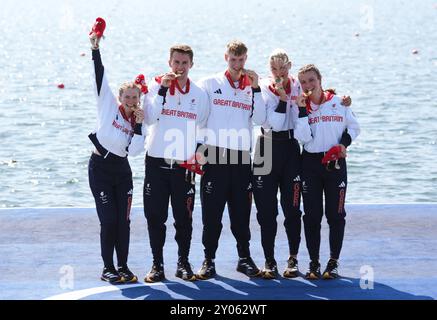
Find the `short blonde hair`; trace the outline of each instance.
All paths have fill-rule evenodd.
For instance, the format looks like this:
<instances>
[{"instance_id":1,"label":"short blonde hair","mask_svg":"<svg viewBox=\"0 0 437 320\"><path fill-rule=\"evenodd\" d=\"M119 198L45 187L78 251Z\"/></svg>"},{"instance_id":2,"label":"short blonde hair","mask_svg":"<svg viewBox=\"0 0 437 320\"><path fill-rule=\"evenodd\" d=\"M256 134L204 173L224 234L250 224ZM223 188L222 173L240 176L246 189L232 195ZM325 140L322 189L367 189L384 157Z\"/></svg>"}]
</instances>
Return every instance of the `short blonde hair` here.
<instances>
[{"instance_id":1,"label":"short blonde hair","mask_svg":"<svg viewBox=\"0 0 437 320\"><path fill-rule=\"evenodd\" d=\"M140 98L142 93L141 88L141 86L136 84L135 82L126 82L122 84L119 89L119 97L121 97L124 91L128 89L138 89L139 96Z\"/></svg>"},{"instance_id":2,"label":"short blonde hair","mask_svg":"<svg viewBox=\"0 0 437 320\"><path fill-rule=\"evenodd\" d=\"M243 55L247 53L248 49L244 43L238 40L233 40L227 44L226 48L227 50L226 51L228 54L231 53L235 55L235 56L239 56Z\"/></svg>"},{"instance_id":3,"label":"short blonde hair","mask_svg":"<svg viewBox=\"0 0 437 320\"><path fill-rule=\"evenodd\" d=\"M271 53L269 59L269 63L277 61L280 61L285 64L291 62L285 50L283 49L277 48Z\"/></svg>"}]
</instances>

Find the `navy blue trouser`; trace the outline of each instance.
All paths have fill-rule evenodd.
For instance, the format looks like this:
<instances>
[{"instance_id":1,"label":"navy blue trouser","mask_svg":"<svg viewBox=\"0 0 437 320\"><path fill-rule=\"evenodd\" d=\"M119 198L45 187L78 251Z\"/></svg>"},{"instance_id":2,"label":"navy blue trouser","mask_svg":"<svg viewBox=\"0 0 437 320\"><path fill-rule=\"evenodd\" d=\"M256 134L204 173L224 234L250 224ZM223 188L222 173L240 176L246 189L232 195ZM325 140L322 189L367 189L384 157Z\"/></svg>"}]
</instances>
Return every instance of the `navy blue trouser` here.
<instances>
[{"instance_id":1,"label":"navy blue trouser","mask_svg":"<svg viewBox=\"0 0 437 320\"><path fill-rule=\"evenodd\" d=\"M216 163L208 163L202 167L205 172L201 179L201 195L203 229L202 240L204 247L205 258L214 260L222 228L222 219L225 206L227 203L230 220L231 231L237 242L237 250L240 258L250 256L249 243L251 235L249 226L252 201L252 172L249 153L227 149L215 148L217 156ZM238 160L234 165L229 161L234 158L234 154ZM243 164L242 156L245 159ZM218 159L222 157L225 159Z\"/></svg>"},{"instance_id":2,"label":"navy blue trouser","mask_svg":"<svg viewBox=\"0 0 437 320\"><path fill-rule=\"evenodd\" d=\"M118 266L125 266L127 263L129 247L130 233L130 214L133 190L132 172L127 158L121 158L109 157L105 159L93 153L89 161L88 171L90 187L96 203L96 207L101 227L100 230L101 254L105 267L110 267L114 265L113 259L114 247L117 255Z\"/></svg>"},{"instance_id":3,"label":"navy blue trouser","mask_svg":"<svg viewBox=\"0 0 437 320\"><path fill-rule=\"evenodd\" d=\"M278 201L278 187L280 191L280 202L284 216L284 225L288 241L290 255L297 255L301 239L301 219L302 213L300 209L301 185L300 172L301 174L301 161L300 148L298 143L294 138L281 140L277 140L262 136L258 138L255 154L253 184L253 188L254 198L257 210L257 219L260 225L261 231L261 241L264 252L265 259L268 260L274 259L274 248L277 231ZM257 168L267 164L268 161L272 171L267 174L257 174ZM271 143L271 148L265 148L265 143ZM263 163L257 163L260 158L264 159ZM271 153L266 154L270 149Z\"/></svg>"},{"instance_id":4,"label":"navy blue trouser","mask_svg":"<svg viewBox=\"0 0 437 320\"><path fill-rule=\"evenodd\" d=\"M329 230L330 258L339 259L344 236L346 211L344 206L347 186L347 170L345 158L338 161L341 169L336 169L331 165L327 170L326 166L321 164L323 153L312 154L305 151L303 152L302 175L302 190L305 214L303 218L304 224L306 242L310 258L313 262L319 260L320 240L321 223L324 211L327 218ZM325 197L325 206L323 209L323 193Z\"/></svg>"},{"instance_id":5,"label":"navy blue trouser","mask_svg":"<svg viewBox=\"0 0 437 320\"><path fill-rule=\"evenodd\" d=\"M145 163L145 176L143 193L144 209L144 213L147 220L150 244L153 256L154 262L159 263L164 263L163 251L166 235L166 222L168 218L168 213L169 199L171 199L171 205L174 219L175 235L175 239L178 245L178 256L184 258L188 258L189 254L192 235L192 216L195 198L195 187L194 180L191 173L175 164L170 167L164 159L151 157L147 155Z\"/></svg>"}]
</instances>

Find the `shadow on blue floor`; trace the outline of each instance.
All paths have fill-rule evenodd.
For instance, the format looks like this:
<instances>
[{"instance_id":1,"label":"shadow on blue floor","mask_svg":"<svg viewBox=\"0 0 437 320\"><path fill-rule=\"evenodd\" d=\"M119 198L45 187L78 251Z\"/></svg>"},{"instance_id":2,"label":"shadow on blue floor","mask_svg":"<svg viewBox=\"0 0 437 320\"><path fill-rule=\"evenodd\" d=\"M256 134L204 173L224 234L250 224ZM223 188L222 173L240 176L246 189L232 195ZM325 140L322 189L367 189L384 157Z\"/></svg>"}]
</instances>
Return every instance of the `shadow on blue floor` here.
<instances>
[{"instance_id":1,"label":"shadow on blue floor","mask_svg":"<svg viewBox=\"0 0 437 320\"><path fill-rule=\"evenodd\" d=\"M382 300L386 299L393 300L433 300L433 297L415 295L401 291L380 283L374 283L373 289L360 289L360 279L348 278L344 277L339 279L327 281L321 280L309 282L300 278L291 280L282 278L272 281L260 279L255 279L248 281L243 281L217 276L214 280L198 281L186 284L179 282L166 280L162 284L154 286L142 286L129 288L129 285L121 286L117 294L129 299L142 300L169 300L173 299L180 300ZM114 299L114 292L101 294L87 297L87 299Z\"/></svg>"}]
</instances>

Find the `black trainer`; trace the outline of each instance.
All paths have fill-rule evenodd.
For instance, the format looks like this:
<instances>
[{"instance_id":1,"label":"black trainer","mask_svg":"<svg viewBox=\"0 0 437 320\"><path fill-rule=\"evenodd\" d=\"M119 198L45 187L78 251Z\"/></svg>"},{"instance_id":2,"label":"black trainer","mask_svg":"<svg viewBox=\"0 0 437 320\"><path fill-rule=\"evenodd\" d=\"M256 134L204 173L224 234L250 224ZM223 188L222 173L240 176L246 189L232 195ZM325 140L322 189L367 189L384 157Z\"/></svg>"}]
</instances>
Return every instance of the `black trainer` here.
<instances>
[{"instance_id":1,"label":"black trainer","mask_svg":"<svg viewBox=\"0 0 437 320\"><path fill-rule=\"evenodd\" d=\"M273 259L271 260L266 260L264 269L261 272L261 276L265 279L269 280L271 279L275 279L279 276L277 266L277 262Z\"/></svg>"},{"instance_id":2,"label":"black trainer","mask_svg":"<svg viewBox=\"0 0 437 320\"><path fill-rule=\"evenodd\" d=\"M118 273L122 278L124 283L136 283L138 280L137 276L133 274L130 270L127 265L124 265L126 266L118 267Z\"/></svg>"},{"instance_id":3,"label":"black trainer","mask_svg":"<svg viewBox=\"0 0 437 320\"><path fill-rule=\"evenodd\" d=\"M163 263L158 263L154 262L152 266L151 271L148 273L144 279L144 281L148 283L152 283L161 281L165 279L164 268L164 267Z\"/></svg>"},{"instance_id":4,"label":"black trainer","mask_svg":"<svg viewBox=\"0 0 437 320\"><path fill-rule=\"evenodd\" d=\"M203 262L201 269L199 270L197 275L195 276L199 279L202 280L206 280L211 278L215 276L216 274L215 264L213 260L211 259L205 259Z\"/></svg>"},{"instance_id":5,"label":"black trainer","mask_svg":"<svg viewBox=\"0 0 437 320\"><path fill-rule=\"evenodd\" d=\"M306 279L313 280L317 280L321 277L320 270L320 263L317 261L311 261L309 265L309 269L305 276Z\"/></svg>"},{"instance_id":6,"label":"black trainer","mask_svg":"<svg viewBox=\"0 0 437 320\"><path fill-rule=\"evenodd\" d=\"M123 279L121 275L116 271L115 267L111 266L113 267L106 267L104 268L101 276L101 280L111 283L122 283L123 281Z\"/></svg>"},{"instance_id":7,"label":"black trainer","mask_svg":"<svg viewBox=\"0 0 437 320\"><path fill-rule=\"evenodd\" d=\"M190 264L187 258L179 258L178 261L177 266L177 270L175 276L184 280L189 281L195 281L196 277L193 272Z\"/></svg>"},{"instance_id":8,"label":"black trainer","mask_svg":"<svg viewBox=\"0 0 437 320\"><path fill-rule=\"evenodd\" d=\"M236 270L243 273L249 277L254 277L258 276L262 273L261 272L258 268L250 256L245 258L240 258L238 262Z\"/></svg>"},{"instance_id":9,"label":"black trainer","mask_svg":"<svg viewBox=\"0 0 437 320\"><path fill-rule=\"evenodd\" d=\"M288 261L287 262L287 266L283 274L284 277L289 278L296 278L298 275L298 261L297 259L293 257L289 257Z\"/></svg>"},{"instance_id":10,"label":"black trainer","mask_svg":"<svg viewBox=\"0 0 437 320\"><path fill-rule=\"evenodd\" d=\"M330 259L327 264L325 271L323 273L323 279L335 279L339 277L338 270L338 261L333 259Z\"/></svg>"}]
</instances>

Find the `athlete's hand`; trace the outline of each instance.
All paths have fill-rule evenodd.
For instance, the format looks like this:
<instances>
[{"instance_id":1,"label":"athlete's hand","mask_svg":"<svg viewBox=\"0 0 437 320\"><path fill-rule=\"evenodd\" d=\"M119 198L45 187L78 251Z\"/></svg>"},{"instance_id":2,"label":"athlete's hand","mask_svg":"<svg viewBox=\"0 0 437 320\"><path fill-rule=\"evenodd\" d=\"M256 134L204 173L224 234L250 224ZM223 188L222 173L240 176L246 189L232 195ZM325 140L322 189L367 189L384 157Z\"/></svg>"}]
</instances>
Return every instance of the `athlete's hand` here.
<instances>
[{"instance_id":1,"label":"athlete's hand","mask_svg":"<svg viewBox=\"0 0 437 320\"><path fill-rule=\"evenodd\" d=\"M144 113L143 109L139 108L134 111L135 121L137 123L142 123L144 119Z\"/></svg>"},{"instance_id":2,"label":"athlete's hand","mask_svg":"<svg viewBox=\"0 0 437 320\"><path fill-rule=\"evenodd\" d=\"M287 96L285 90L283 86L283 79L281 78L277 78L274 83L273 86L279 95L280 96L280 100L285 101L287 100Z\"/></svg>"},{"instance_id":3,"label":"athlete's hand","mask_svg":"<svg viewBox=\"0 0 437 320\"><path fill-rule=\"evenodd\" d=\"M338 144L337 147L338 145L341 149L341 151L339 155L340 158L346 158L347 154L346 151L346 147L342 144Z\"/></svg>"},{"instance_id":4,"label":"athlete's hand","mask_svg":"<svg viewBox=\"0 0 437 320\"><path fill-rule=\"evenodd\" d=\"M165 73L161 79L161 85L168 88L169 86L170 88L171 81L175 80L176 78L176 74L172 72L168 72L170 73Z\"/></svg>"},{"instance_id":5,"label":"athlete's hand","mask_svg":"<svg viewBox=\"0 0 437 320\"><path fill-rule=\"evenodd\" d=\"M341 105L348 107L351 105L352 101L351 102L351 97L349 96L343 96L342 99Z\"/></svg>"},{"instance_id":6,"label":"athlete's hand","mask_svg":"<svg viewBox=\"0 0 437 320\"><path fill-rule=\"evenodd\" d=\"M91 44L93 50L95 50L99 49L99 44L101 37L96 37L98 36L94 33L92 33L89 37Z\"/></svg>"},{"instance_id":7,"label":"athlete's hand","mask_svg":"<svg viewBox=\"0 0 437 320\"><path fill-rule=\"evenodd\" d=\"M306 97L302 94L300 95L296 98L296 102L299 108L300 107L306 107Z\"/></svg>"},{"instance_id":8,"label":"athlete's hand","mask_svg":"<svg viewBox=\"0 0 437 320\"><path fill-rule=\"evenodd\" d=\"M259 78L256 72L252 70L248 70L246 69L242 71L246 74L249 78L251 85L252 88L257 88L259 87L258 80L259 82Z\"/></svg>"}]
</instances>

